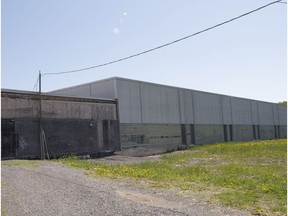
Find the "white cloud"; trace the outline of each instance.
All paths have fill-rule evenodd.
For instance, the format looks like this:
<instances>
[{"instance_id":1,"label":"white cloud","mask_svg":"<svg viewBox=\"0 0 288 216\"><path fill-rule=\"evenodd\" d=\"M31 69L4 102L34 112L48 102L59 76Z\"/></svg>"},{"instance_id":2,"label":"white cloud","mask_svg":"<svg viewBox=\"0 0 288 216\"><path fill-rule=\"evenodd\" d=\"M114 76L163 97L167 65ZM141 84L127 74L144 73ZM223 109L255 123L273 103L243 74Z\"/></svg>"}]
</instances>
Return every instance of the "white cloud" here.
<instances>
[{"instance_id":1,"label":"white cloud","mask_svg":"<svg viewBox=\"0 0 288 216\"><path fill-rule=\"evenodd\" d=\"M114 29L113 27L113 31L116 35L117 34L120 32L120 29L116 27Z\"/></svg>"}]
</instances>

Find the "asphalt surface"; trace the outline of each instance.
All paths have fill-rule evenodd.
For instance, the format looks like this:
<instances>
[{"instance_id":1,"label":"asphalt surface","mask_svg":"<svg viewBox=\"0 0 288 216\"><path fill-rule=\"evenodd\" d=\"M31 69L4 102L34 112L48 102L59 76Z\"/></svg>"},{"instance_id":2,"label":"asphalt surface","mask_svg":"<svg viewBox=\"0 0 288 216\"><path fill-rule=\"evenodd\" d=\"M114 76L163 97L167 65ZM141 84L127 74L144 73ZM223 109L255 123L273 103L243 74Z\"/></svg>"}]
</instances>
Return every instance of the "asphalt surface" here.
<instances>
[{"instance_id":1,"label":"asphalt surface","mask_svg":"<svg viewBox=\"0 0 288 216\"><path fill-rule=\"evenodd\" d=\"M73 169L59 163L58 162L39 162L39 166L8 166L4 164L8 162L2 162L1 178L2 184L2 212L6 212L6 216L49 216L53 215L64 216L84 216L93 215L106 216L123 215L127 216L146 215L180 216L193 215L197 216L214 215L247 215L245 213L230 209L203 203L196 201L190 197L186 198L176 196L161 189L146 190L148 189L136 185L126 184L125 181L99 179L90 177L85 175L83 170Z\"/></svg>"}]
</instances>

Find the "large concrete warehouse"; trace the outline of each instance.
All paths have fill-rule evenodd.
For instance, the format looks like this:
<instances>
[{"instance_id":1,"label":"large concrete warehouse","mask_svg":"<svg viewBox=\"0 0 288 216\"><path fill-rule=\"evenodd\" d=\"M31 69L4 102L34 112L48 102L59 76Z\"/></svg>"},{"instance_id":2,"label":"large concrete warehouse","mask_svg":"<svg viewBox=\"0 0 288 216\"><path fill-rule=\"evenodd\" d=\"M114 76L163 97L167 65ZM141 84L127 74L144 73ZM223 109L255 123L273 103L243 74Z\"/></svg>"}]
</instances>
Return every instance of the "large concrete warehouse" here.
<instances>
[{"instance_id":1,"label":"large concrete warehouse","mask_svg":"<svg viewBox=\"0 0 288 216\"><path fill-rule=\"evenodd\" d=\"M218 142L233 141L245 141L262 139L287 138L287 106L278 104L234 97L199 91L180 88L156 84L122 78L114 77L107 79L58 90L49 93L55 95L90 98L100 98L117 99L120 124L120 134L121 148L127 148L145 146L168 146L194 145Z\"/></svg>"}]
</instances>

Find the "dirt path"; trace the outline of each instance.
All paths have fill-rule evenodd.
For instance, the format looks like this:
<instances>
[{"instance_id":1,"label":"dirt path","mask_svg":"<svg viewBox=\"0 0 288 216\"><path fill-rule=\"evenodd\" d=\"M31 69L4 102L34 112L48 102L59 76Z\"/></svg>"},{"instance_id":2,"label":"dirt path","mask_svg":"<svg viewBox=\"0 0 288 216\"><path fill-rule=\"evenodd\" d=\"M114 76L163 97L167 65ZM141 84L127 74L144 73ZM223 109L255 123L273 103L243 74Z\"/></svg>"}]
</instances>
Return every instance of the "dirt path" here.
<instances>
[{"instance_id":1,"label":"dirt path","mask_svg":"<svg viewBox=\"0 0 288 216\"><path fill-rule=\"evenodd\" d=\"M117 180L109 181L102 179L91 178L85 175L82 170L76 170L55 162L39 162L39 166L9 166L5 165L6 162L2 162L2 212L5 212L7 216L29 216L33 215L37 216L60 215L58 216L75 215L83 216L94 215L106 216L123 215L127 216L144 215L177 215L181 216L188 215L202 216L209 215L247 215L233 210L205 204L197 202L190 197L185 200L163 190L157 189L149 190Z\"/></svg>"}]
</instances>

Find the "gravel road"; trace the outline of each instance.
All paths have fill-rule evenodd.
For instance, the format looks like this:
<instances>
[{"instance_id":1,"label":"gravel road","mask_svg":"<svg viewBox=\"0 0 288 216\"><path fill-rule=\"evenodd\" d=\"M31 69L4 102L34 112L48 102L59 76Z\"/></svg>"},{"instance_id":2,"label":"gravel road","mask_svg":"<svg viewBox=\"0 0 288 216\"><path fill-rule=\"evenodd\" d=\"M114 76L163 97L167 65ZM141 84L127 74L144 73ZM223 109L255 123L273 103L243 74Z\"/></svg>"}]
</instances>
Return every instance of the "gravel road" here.
<instances>
[{"instance_id":1,"label":"gravel road","mask_svg":"<svg viewBox=\"0 0 288 216\"><path fill-rule=\"evenodd\" d=\"M190 197L180 197L167 192L163 189L149 189L135 185L126 183L122 180L109 180L92 178L85 175L83 170L72 169L62 164L55 162L41 161L38 166L24 166L14 165L10 166L4 165L10 161L4 161L2 164L2 197L2 212L6 212L6 216L49 216L53 215L64 216L86 216L90 215L101 216L106 216L123 215L127 216L146 215L164 215L162 216L177 215L181 216L188 215L200 216L211 215L246 215L246 213L214 205L210 205L196 201Z\"/></svg>"}]
</instances>

